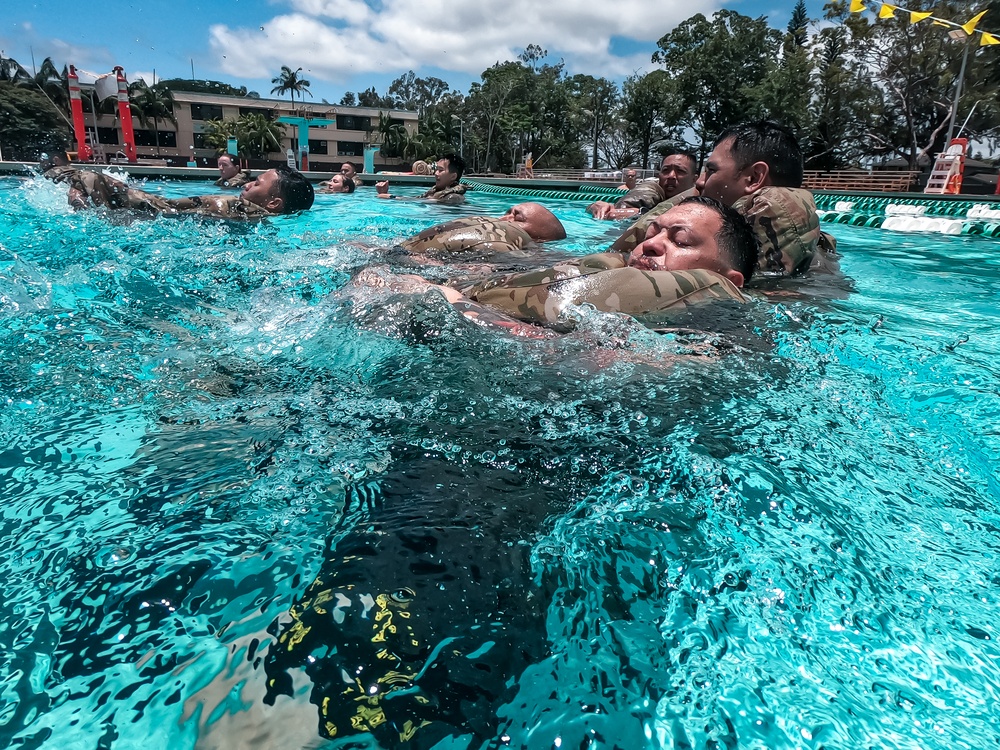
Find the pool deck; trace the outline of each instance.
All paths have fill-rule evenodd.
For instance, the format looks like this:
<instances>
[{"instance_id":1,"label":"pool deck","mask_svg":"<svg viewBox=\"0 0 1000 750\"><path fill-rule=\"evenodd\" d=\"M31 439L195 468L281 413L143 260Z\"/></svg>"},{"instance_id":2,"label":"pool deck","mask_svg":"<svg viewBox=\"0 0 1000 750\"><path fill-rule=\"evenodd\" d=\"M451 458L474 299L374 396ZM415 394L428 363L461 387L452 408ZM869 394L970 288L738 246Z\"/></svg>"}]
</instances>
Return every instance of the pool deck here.
<instances>
[{"instance_id":1,"label":"pool deck","mask_svg":"<svg viewBox=\"0 0 1000 750\"><path fill-rule=\"evenodd\" d=\"M587 192L594 189L608 190L616 186L607 181L591 180L529 179L507 176L468 174L466 178L482 183L504 188L516 188L523 192L544 191ZM147 165L107 165L87 164L78 166L92 169L117 168L123 169L135 177L151 179L213 181L219 177L216 168L151 166ZM851 197L894 198L907 201L972 201L986 203L1000 203L1000 196L971 194L945 195L918 193L895 193L835 190L814 190L817 195L841 195ZM366 174L358 173L365 185L374 185L377 181L387 179L395 185L431 186L434 181L434 176L393 173ZM37 162L0 161L0 176L30 174L37 166ZM305 173L310 181L319 182L331 179L337 172L310 171Z\"/></svg>"}]
</instances>

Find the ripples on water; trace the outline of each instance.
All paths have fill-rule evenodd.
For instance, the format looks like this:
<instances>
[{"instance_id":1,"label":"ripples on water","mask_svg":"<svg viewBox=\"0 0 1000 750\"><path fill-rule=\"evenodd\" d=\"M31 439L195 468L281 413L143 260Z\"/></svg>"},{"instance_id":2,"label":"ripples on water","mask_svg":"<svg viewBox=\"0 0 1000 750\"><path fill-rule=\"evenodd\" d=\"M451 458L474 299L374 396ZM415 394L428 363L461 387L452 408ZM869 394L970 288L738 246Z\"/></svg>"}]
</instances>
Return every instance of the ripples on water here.
<instances>
[{"instance_id":1,"label":"ripples on water","mask_svg":"<svg viewBox=\"0 0 1000 750\"><path fill-rule=\"evenodd\" d=\"M379 662L369 641L347 639L372 623L354 611L367 594L415 593L409 625L436 657L419 656L435 713L450 722L417 730L413 746L601 747L825 747L974 748L997 744L998 474L1000 407L996 244L981 238L930 238L836 226L853 291L758 301L744 322L708 343L685 336L657 336L625 320L585 313L577 331L555 342L517 341L469 324L432 295L414 299L379 291L347 293L343 285L370 257L353 239L381 245L458 214L499 212L502 199L474 194L461 211L398 203L325 195L311 214L247 228L183 220L112 226L99 216L71 213L51 184L0 181L0 470L3 596L0 607L0 736L8 747L319 747L323 679L329 696L349 686L340 669ZM283 658L274 641L291 628L290 607L335 584L343 623L313 632L310 651ZM603 235L571 201L554 205L577 240L562 249L586 253ZM381 703L391 724L422 708L400 694ZM152 186L182 195L188 185Z\"/></svg>"}]
</instances>

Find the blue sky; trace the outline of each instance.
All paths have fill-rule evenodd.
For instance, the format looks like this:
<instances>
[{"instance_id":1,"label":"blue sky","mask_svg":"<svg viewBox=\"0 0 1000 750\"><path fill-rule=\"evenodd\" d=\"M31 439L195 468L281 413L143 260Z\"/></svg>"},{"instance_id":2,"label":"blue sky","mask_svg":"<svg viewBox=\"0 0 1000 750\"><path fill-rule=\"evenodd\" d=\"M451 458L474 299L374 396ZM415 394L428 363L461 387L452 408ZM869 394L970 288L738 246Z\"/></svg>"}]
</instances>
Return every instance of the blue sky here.
<instances>
[{"instance_id":1,"label":"blue sky","mask_svg":"<svg viewBox=\"0 0 1000 750\"><path fill-rule=\"evenodd\" d=\"M49 0L35 3L9 3L0 22L0 49L30 70L32 54L37 65L48 55L60 66L69 61L82 70L102 74L121 64L130 80L175 77L194 77L221 80L268 95L281 65L304 69L314 101L338 102L345 91L357 91L373 86L382 94L393 79L412 68L419 76L437 76L464 93L493 62L514 59L527 44L536 43L549 51L550 60L564 59L568 73L585 73L620 80L632 72L648 70L656 40L682 20L698 12L709 14L723 6L711 0L612 0L587 4L577 0L362 0L176 0L170 3L111 0L91 4ZM727 2L724 6L752 16L767 15L774 27L784 28L795 0L775 0L766 4L745 0ZM812 18L821 17L823 0L806 0Z\"/></svg>"}]
</instances>

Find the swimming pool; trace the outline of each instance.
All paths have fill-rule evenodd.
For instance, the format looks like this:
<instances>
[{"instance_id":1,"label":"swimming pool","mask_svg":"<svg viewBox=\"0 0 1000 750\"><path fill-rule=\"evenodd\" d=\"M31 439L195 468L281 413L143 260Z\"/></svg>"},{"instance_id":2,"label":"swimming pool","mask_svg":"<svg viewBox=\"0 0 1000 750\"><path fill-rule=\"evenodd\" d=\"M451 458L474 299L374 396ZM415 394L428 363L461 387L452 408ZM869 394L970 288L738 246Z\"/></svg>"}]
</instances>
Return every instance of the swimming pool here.
<instances>
[{"instance_id":1,"label":"swimming pool","mask_svg":"<svg viewBox=\"0 0 1000 750\"><path fill-rule=\"evenodd\" d=\"M345 688L390 686L369 636L378 616L395 612L396 639L413 634L433 712L399 690L381 705L389 719L426 710L447 719L415 730L415 747L974 748L997 744L1000 482L999 256L993 239L910 235L836 225L848 285L796 286L803 294L758 301L721 336L656 336L628 320L582 311L578 330L555 341L525 341L474 326L431 295L413 298L344 286L371 250L454 216L498 212L517 199L471 193L465 207L437 207L356 196L320 196L312 213L249 227L185 220L112 225L94 214L71 214L55 185L4 178L0 185L0 340L3 618L0 623L0 738L5 746L59 748L319 747L324 697L362 706ZM601 247L607 228L589 220L579 203L552 201L579 254ZM293 650L275 645L293 629L292 611L326 591L329 620ZM377 746L343 727L329 746ZM169 194L190 193L192 185L153 184Z\"/></svg>"}]
</instances>

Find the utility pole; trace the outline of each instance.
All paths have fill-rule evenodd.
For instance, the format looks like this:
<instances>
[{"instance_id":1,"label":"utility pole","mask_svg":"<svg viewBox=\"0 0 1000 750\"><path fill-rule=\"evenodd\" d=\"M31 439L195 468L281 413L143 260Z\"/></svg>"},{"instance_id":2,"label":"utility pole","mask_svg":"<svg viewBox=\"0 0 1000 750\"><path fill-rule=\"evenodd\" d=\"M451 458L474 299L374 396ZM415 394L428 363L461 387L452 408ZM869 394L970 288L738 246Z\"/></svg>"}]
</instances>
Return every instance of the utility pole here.
<instances>
[{"instance_id":1,"label":"utility pole","mask_svg":"<svg viewBox=\"0 0 1000 750\"><path fill-rule=\"evenodd\" d=\"M964 50L959 75L956 84L955 92L951 111L948 131L945 143L945 151L949 146L953 136L958 107L962 91L969 52L970 45L968 41L968 35L963 29L955 29L949 32L949 37L956 41L962 41L964 44Z\"/></svg>"}]
</instances>

